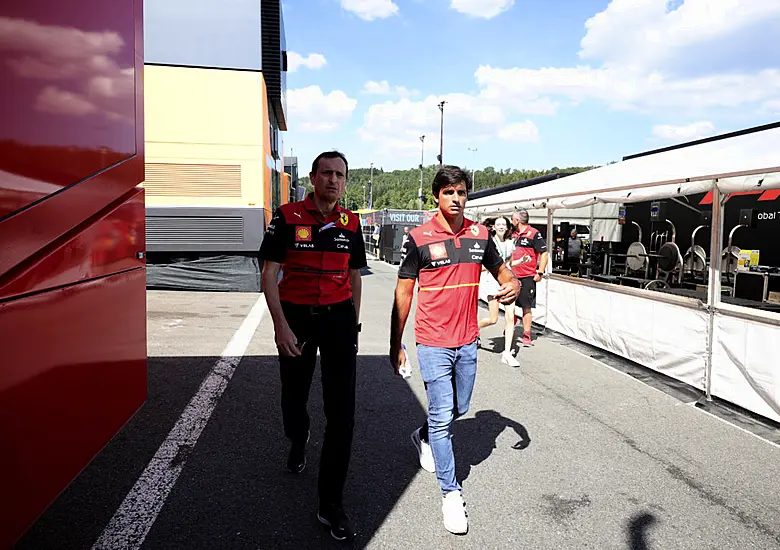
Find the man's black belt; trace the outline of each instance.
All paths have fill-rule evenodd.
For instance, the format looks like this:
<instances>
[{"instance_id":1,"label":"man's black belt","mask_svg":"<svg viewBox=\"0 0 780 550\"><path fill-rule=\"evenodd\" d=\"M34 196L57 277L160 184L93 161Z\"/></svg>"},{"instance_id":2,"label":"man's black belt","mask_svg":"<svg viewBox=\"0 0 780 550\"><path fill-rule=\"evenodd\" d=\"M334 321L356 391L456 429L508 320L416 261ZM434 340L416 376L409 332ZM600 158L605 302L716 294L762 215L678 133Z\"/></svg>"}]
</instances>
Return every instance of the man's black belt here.
<instances>
[{"instance_id":1,"label":"man's black belt","mask_svg":"<svg viewBox=\"0 0 780 550\"><path fill-rule=\"evenodd\" d=\"M320 315L332 312L341 311L350 308L354 308L354 302L352 298L341 302L332 304L315 306L289 303L285 304L286 308L295 310L302 313L307 313L310 315Z\"/></svg>"}]
</instances>

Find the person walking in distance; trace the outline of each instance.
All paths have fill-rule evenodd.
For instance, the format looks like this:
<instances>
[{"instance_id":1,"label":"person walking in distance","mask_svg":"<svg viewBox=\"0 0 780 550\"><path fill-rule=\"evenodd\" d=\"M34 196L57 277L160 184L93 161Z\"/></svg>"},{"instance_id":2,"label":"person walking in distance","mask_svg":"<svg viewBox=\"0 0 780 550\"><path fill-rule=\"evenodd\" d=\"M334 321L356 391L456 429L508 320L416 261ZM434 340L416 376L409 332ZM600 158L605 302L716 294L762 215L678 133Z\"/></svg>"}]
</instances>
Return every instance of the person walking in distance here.
<instances>
[{"instance_id":1,"label":"person walking in distance","mask_svg":"<svg viewBox=\"0 0 780 550\"><path fill-rule=\"evenodd\" d=\"M283 205L274 213L261 246L260 255L264 262L262 276L263 289L273 322L280 363L282 412L285 436L292 442L286 468L293 474L300 474L306 466L306 448L310 435L310 422L307 405L318 349L321 357L322 386L326 426L320 462L318 489L319 500L318 519L329 528L334 539L343 540L354 537L354 530L342 506L342 495L350 460L354 425L356 368L362 283L360 270L368 264L358 216L337 205L345 191L348 169L347 159L340 152L323 152L313 162L309 178L315 190L302 201ZM283 275L278 284L280 269Z\"/></svg>"},{"instance_id":2,"label":"person walking in distance","mask_svg":"<svg viewBox=\"0 0 780 550\"><path fill-rule=\"evenodd\" d=\"M505 264L486 228L464 217L464 211L471 180L468 173L455 166L444 166L438 170L432 184L432 193L438 204L438 212L430 221L412 230L407 241L405 258L399 270L391 321L390 348L390 361L398 375L407 358L402 346L402 336L411 307L416 282L419 283L415 321L415 335L419 368L426 390L428 402L428 418L425 424L411 434L421 466L429 472L435 472L442 492L442 509L445 528L455 534L465 534L468 530L468 522L461 488L455 477L455 464L450 436L453 420L468 411L476 375L478 334L477 305L481 266L486 266L501 285L495 296L500 302L512 304L520 287L517 279Z\"/></svg>"},{"instance_id":3,"label":"person walking in distance","mask_svg":"<svg viewBox=\"0 0 780 550\"><path fill-rule=\"evenodd\" d=\"M493 242L506 265L511 261L514 246L511 224L506 217L501 216L495 219L491 233ZM496 297L500 287L493 276L483 267L480 285L487 297L489 317L479 320L479 330L497 323L499 315L499 302ZM513 367L519 367L520 365L511 352L514 339L515 320L514 309L514 304L505 306L505 320L504 335L505 343L504 350L501 355L501 362Z\"/></svg>"},{"instance_id":4,"label":"person walking in distance","mask_svg":"<svg viewBox=\"0 0 780 550\"><path fill-rule=\"evenodd\" d=\"M523 328L522 345L526 347L533 345L531 334L532 318L532 310L536 305L536 283L540 281L545 272L549 258L546 242L539 231L529 225L529 215L526 209L519 209L513 213L512 219L516 228L514 244L514 250L512 255L511 266L520 283L521 287L517 300L517 305L521 307L523 312L522 321Z\"/></svg>"}]
</instances>

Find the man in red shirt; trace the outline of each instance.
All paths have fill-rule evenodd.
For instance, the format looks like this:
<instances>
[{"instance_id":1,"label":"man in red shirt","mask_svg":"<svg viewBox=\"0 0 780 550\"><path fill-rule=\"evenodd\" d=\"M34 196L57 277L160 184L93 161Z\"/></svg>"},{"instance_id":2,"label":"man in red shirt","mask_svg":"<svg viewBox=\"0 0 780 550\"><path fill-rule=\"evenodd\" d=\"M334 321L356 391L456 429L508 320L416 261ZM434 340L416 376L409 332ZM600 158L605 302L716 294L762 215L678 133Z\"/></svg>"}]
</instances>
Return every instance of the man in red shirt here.
<instances>
[{"instance_id":1,"label":"man in red shirt","mask_svg":"<svg viewBox=\"0 0 780 550\"><path fill-rule=\"evenodd\" d=\"M532 310L536 305L536 283L540 281L545 272L549 257L546 241L539 231L529 225L529 215L526 209L519 209L513 213L512 217L514 226L518 228L515 234L515 246L511 263L512 268L521 285L516 304L522 308L523 314L522 319L523 329L522 344L526 347L533 345L531 336L532 316Z\"/></svg>"},{"instance_id":2,"label":"man in red shirt","mask_svg":"<svg viewBox=\"0 0 780 550\"><path fill-rule=\"evenodd\" d=\"M291 473L299 474L306 466L306 447L309 437L309 418L306 407L316 361L317 349L320 349L324 408L327 422L320 463L318 518L338 541L353 537L354 531L343 509L342 496L350 459L354 423L356 362L361 294L361 269L367 265L359 218L337 204L345 191L348 168L346 158L339 152L321 153L314 161L310 177L314 192L301 201L284 205L276 210L262 242L260 255L264 261L262 279L263 289L274 326L279 357L282 388L281 402L285 434L292 444L286 467ZM277 283L281 269L283 279Z\"/></svg>"},{"instance_id":3,"label":"man in red shirt","mask_svg":"<svg viewBox=\"0 0 780 550\"><path fill-rule=\"evenodd\" d=\"M407 359L402 347L402 335L411 307L415 284L419 283L415 327L418 362L428 398L428 418L426 423L411 434L422 468L436 473L443 494L442 509L445 528L453 533L464 534L469 529L461 487L457 482L450 434L453 421L468 411L476 374L478 326L477 311L481 266L488 268L501 285L496 298L503 303L512 304L519 288L517 279L505 264L486 228L465 218L464 211L471 179L468 173L455 166L444 166L437 172L432 185L432 192L438 203L438 213L432 220L412 230L405 246L405 258L400 266L391 323L390 360L398 374Z\"/></svg>"}]
</instances>

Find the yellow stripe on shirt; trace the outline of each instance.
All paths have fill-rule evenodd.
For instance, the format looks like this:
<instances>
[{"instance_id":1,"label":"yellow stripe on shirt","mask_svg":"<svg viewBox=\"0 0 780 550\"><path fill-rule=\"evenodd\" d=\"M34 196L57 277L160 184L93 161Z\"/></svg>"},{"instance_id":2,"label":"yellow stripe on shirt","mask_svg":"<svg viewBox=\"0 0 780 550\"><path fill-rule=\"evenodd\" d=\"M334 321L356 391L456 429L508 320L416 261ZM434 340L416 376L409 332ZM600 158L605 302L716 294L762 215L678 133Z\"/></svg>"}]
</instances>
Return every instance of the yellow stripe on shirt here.
<instances>
[{"instance_id":1,"label":"yellow stripe on shirt","mask_svg":"<svg viewBox=\"0 0 780 550\"><path fill-rule=\"evenodd\" d=\"M420 287L418 291L437 291L449 289L454 289L458 288L467 287L479 286L479 282L474 283L469 283L453 285L449 285L441 287Z\"/></svg>"}]
</instances>

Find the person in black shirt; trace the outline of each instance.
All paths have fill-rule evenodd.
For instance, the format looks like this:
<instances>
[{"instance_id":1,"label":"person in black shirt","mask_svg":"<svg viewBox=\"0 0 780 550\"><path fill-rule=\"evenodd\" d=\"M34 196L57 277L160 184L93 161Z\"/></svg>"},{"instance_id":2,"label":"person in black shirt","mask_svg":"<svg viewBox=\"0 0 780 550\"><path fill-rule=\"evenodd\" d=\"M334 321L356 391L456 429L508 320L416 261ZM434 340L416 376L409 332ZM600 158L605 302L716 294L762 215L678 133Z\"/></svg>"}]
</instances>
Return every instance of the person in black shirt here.
<instances>
[{"instance_id":1,"label":"person in black shirt","mask_svg":"<svg viewBox=\"0 0 780 550\"><path fill-rule=\"evenodd\" d=\"M323 399L327 422L320 464L318 519L330 528L331 536L340 541L354 536L354 530L342 506L342 495L350 459L354 424L356 363L362 286L360 269L367 265L359 217L337 204L345 190L348 166L344 156L339 152L322 153L314 160L310 177L315 190L302 201L284 205L275 212L261 246L260 255L264 262L262 278L263 289L273 321L279 354L282 389L282 410L285 434L292 444L286 467L293 475L302 472L306 464L306 447L310 434L306 407L318 350L321 357Z\"/></svg>"}]
</instances>

